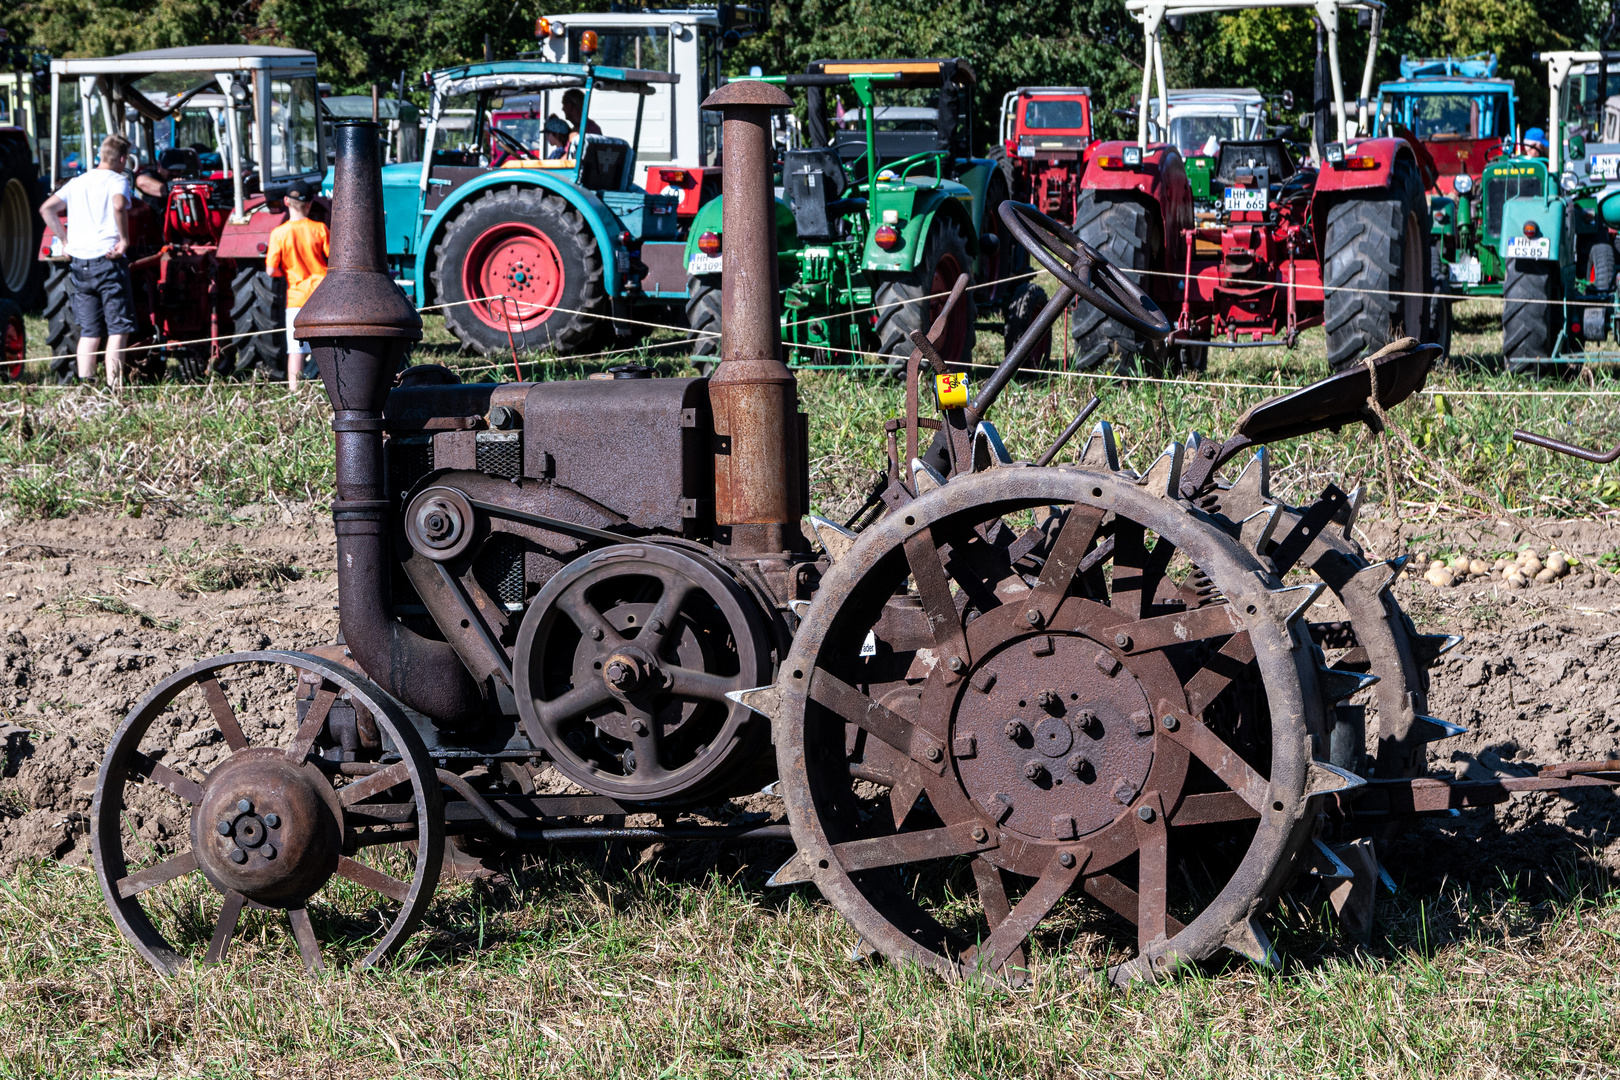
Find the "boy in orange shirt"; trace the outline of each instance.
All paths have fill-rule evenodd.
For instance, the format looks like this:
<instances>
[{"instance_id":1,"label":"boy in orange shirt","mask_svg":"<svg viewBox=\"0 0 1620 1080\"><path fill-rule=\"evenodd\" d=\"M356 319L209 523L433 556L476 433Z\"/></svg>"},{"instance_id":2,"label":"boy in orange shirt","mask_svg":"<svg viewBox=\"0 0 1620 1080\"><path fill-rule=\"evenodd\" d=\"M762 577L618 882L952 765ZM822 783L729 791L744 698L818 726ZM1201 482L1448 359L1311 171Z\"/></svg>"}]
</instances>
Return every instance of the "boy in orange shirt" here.
<instances>
[{"instance_id":1,"label":"boy in orange shirt","mask_svg":"<svg viewBox=\"0 0 1620 1080\"><path fill-rule=\"evenodd\" d=\"M273 278L286 278L286 330L288 350L287 371L289 390L296 393L309 351L306 343L295 338L294 321L302 306L327 273L329 254L329 233L326 225L307 216L313 191L308 184L298 181L291 186L285 196L289 219L270 233L265 269Z\"/></svg>"}]
</instances>

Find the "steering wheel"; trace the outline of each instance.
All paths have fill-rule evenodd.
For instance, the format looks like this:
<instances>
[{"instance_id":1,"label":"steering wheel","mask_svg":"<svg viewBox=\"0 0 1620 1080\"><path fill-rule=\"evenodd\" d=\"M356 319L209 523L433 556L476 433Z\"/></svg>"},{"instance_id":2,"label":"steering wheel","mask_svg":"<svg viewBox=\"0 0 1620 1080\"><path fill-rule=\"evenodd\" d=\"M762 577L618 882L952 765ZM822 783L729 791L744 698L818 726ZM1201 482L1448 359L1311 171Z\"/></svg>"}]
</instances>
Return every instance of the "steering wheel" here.
<instances>
[{"instance_id":1,"label":"steering wheel","mask_svg":"<svg viewBox=\"0 0 1620 1080\"><path fill-rule=\"evenodd\" d=\"M510 133L498 127L491 125L490 130L491 135L505 147L513 155L522 158L531 158L535 156L532 150Z\"/></svg>"},{"instance_id":2,"label":"steering wheel","mask_svg":"<svg viewBox=\"0 0 1620 1080\"><path fill-rule=\"evenodd\" d=\"M1008 200L1000 204L999 212L1003 221L1022 245L1071 292L1132 329L1159 340L1166 338L1173 330L1173 323L1148 294L1111 264L1103 255L1067 227L1028 204Z\"/></svg>"}]
</instances>

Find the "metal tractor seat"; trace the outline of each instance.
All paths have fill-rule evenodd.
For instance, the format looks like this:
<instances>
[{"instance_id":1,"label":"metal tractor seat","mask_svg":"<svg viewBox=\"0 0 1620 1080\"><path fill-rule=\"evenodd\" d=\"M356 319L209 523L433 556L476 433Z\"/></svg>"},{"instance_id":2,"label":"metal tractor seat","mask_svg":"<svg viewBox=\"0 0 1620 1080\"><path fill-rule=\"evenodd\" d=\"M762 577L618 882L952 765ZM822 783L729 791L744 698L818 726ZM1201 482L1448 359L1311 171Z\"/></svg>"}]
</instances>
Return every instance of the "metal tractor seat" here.
<instances>
[{"instance_id":1,"label":"metal tractor seat","mask_svg":"<svg viewBox=\"0 0 1620 1080\"><path fill-rule=\"evenodd\" d=\"M164 149L158 159L159 166L179 178L193 179L202 176L202 167L200 153L193 148L176 146Z\"/></svg>"},{"instance_id":2,"label":"metal tractor seat","mask_svg":"<svg viewBox=\"0 0 1620 1080\"><path fill-rule=\"evenodd\" d=\"M834 228L828 206L841 196L848 185L837 148L825 147L786 151L783 160L783 179L798 233L805 240L823 241L834 239Z\"/></svg>"},{"instance_id":3,"label":"metal tractor seat","mask_svg":"<svg viewBox=\"0 0 1620 1080\"><path fill-rule=\"evenodd\" d=\"M579 179L580 185L591 191L627 191L630 185L630 175L634 166L634 153L629 143L621 138L587 134L584 138L583 165Z\"/></svg>"},{"instance_id":4,"label":"metal tractor seat","mask_svg":"<svg viewBox=\"0 0 1620 1080\"><path fill-rule=\"evenodd\" d=\"M1261 140L1229 140L1222 143L1217 153L1213 181L1222 184L1238 184L1241 170L1266 169L1267 184L1281 182L1294 175L1298 168L1282 139L1265 139Z\"/></svg>"}]
</instances>

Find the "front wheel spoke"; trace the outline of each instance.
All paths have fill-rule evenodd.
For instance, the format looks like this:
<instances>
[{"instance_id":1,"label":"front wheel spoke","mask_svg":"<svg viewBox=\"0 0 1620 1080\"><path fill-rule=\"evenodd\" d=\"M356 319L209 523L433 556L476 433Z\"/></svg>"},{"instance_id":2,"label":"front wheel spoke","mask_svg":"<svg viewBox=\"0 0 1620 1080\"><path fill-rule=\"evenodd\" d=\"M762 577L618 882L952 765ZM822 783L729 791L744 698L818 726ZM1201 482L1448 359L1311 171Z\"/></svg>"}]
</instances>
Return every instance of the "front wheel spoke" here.
<instances>
[{"instance_id":1,"label":"front wheel spoke","mask_svg":"<svg viewBox=\"0 0 1620 1080\"><path fill-rule=\"evenodd\" d=\"M1109 626L1108 630L1129 637L1129 645L1124 650L1129 654L1138 654L1218 637L1229 637L1242 631L1242 625L1230 604L1221 603Z\"/></svg>"},{"instance_id":2,"label":"front wheel spoke","mask_svg":"<svg viewBox=\"0 0 1620 1080\"><path fill-rule=\"evenodd\" d=\"M1137 522L1116 518L1114 525L1114 538L1112 588L1109 602L1112 608L1134 620L1142 617L1151 598L1144 592L1147 557L1143 526Z\"/></svg>"},{"instance_id":3,"label":"front wheel spoke","mask_svg":"<svg viewBox=\"0 0 1620 1080\"><path fill-rule=\"evenodd\" d=\"M726 693L749 688L738 678L721 676L685 667L667 667L663 670L668 679L667 691L675 697L729 703Z\"/></svg>"},{"instance_id":4,"label":"front wheel spoke","mask_svg":"<svg viewBox=\"0 0 1620 1080\"><path fill-rule=\"evenodd\" d=\"M337 792L338 801L343 807L348 807L394 787L411 781L409 765L404 761L400 761L341 788Z\"/></svg>"},{"instance_id":5,"label":"front wheel spoke","mask_svg":"<svg viewBox=\"0 0 1620 1080\"><path fill-rule=\"evenodd\" d=\"M1146 951L1151 944L1166 937L1168 894L1168 839L1162 800L1157 792L1148 792L1139 804L1155 811L1148 820L1139 815L1135 819L1138 848L1138 908L1137 925L1139 950Z\"/></svg>"},{"instance_id":6,"label":"front wheel spoke","mask_svg":"<svg viewBox=\"0 0 1620 1080\"><path fill-rule=\"evenodd\" d=\"M247 902L245 895L230 889L224 895L220 914L217 919L205 960L206 964L217 964L222 962L237 927L242 909Z\"/></svg>"},{"instance_id":7,"label":"front wheel spoke","mask_svg":"<svg viewBox=\"0 0 1620 1080\"><path fill-rule=\"evenodd\" d=\"M324 970L320 947L306 907L288 909L288 915L306 970L312 974L318 973Z\"/></svg>"},{"instance_id":8,"label":"front wheel spoke","mask_svg":"<svg viewBox=\"0 0 1620 1080\"><path fill-rule=\"evenodd\" d=\"M849 722L854 724L937 775L944 774L945 756L943 744L927 731L884 706L825 670L818 668L813 671L810 692L811 698Z\"/></svg>"},{"instance_id":9,"label":"front wheel spoke","mask_svg":"<svg viewBox=\"0 0 1620 1080\"><path fill-rule=\"evenodd\" d=\"M1048 618L1070 590L1076 574L1082 571L1082 565L1095 538L1104 516L1103 509L1075 503L1070 509L1042 568L1037 589L1039 597L1037 602Z\"/></svg>"},{"instance_id":10,"label":"front wheel spoke","mask_svg":"<svg viewBox=\"0 0 1620 1080\"><path fill-rule=\"evenodd\" d=\"M1083 887L1086 893L1103 905L1134 924L1139 917L1140 902L1138 893L1111 874L1101 873L1086 878ZM1165 927L1167 935L1172 937L1182 932L1184 925L1172 916L1165 915Z\"/></svg>"},{"instance_id":11,"label":"front wheel spoke","mask_svg":"<svg viewBox=\"0 0 1620 1080\"><path fill-rule=\"evenodd\" d=\"M583 718L592 710L613 700L613 696L600 679L593 679L584 686L576 687L549 701L536 702L536 709L542 726L550 733L555 734L564 722Z\"/></svg>"},{"instance_id":12,"label":"front wheel spoke","mask_svg":"<svg viewBox=\"0 0 1620 1080\"><path fill-rule=\"evenodd\" d=\"M649 653L655 656L659 654L675 623L681 609L694 587L683 578L677 578L673 581L664 581L664 590L637 636L637 642Z\"/></svg>"},{"instance_id":13,"label":"front wheel spoke","mask_svg":"<svg viewBox=\"0 0 1620 1080\"><path fill-rule=\"evenodd\" d=\"M137 751L132 753L129 767L131 773L141 779L159 784L184 801L193 806L201 802L203 794L201 785L164 765L146 754Z\"/></svg>"},{"instance_id":14,"label":"front wheel spoke","mask_svg":"<svg viewBox=\"0 0 1620 1080\"><path fill-rule=\"evenodd\" d=\"M981 854L973 860L973 868L979 900L992 934L1010 915L1010 904L1006 893L1004 876L1002 870ZM1007 962L1015 969L1027 968L1027 960L1022 944L1010 954Z\"/></svg>"},{"instance_id":15,"label":"front wheel spoke","mask_svg":"<svg viewBox=\"0 0 1620 1080\"><path fill-rule=\"evenodd\" d=\"M120 897L127 899L162 884L197 870L198 866L195 852L190 850L123 878L117 882L117 890Z\"/></svg>"},{"instance_id":16,"label":"front wheel spoke","mask_svg":"<svg viewBox=\"0 0 1620 1080\"><path fill-rule=\"evenodd\" d=\"M904 549L923 609L927 617L936 647L945 655L967 659L960 614L941 560L940 552L930 529L924 529L907 540Z\"/></svg>"},{"instance_id":17,"label":"front wheel spoke","mask_svg":"<svg viewBox=\"0 0 1620 1080\"><path fill-rule=\"evenodd\" d=\"M662 735L657 717L649 711L627 706L627 713L635 759L635 774L641 777L662 775L665 771L661 755L661 743Z\"/></svg>"},{"instance_id":18,"label":"front wheel spoke","mask_svg":"<svg viewBox=\"0 0 1620 1080\"><path fill-rule=\"evenodd\" d=\"M223 691L216 677L211 673L199 680L198 684L203 690L211 711L228 747L234 752L246 748L249 744L240 727L238 720Z\"/></svg>"},{"instance_id":19,"label":"front wheel spoke","mask_svg":"<svg viewBox=\"0 0 1620 1080\"><path fill-rule=\"evenodd\" d=\"M1241 820L1252 820L1259 816L1256 810L1233 791L1185 795L1169 821L1172 826L1188 826L1210 824Z\"/></svg>"},{"instance_id":20,"label":"front wheel spoke","mask_svg":"<svg viewBox=\"0 0 1620 1080\"><path fill-rule=\"evenodd\" d=\"M1090 857L1090 851L1065 849L1054 855L1036 883L992 932L987 940L963 954L962 964L983 972L999 971L1023 944L1036 925L1045 917L1065 894L1084 868ZM1072 865L1065 867L1062 862L1063 855L1068 855Z\"/></svg>"},{"instance_id":21,"label":"front wheel spoke","mask_svg":"<svg viewBox=\"0 0 1620 1080\"><path fill-rule=\"evenodd\" d=\"M832 845L833 855L845 872L850 873L971 853L995 846L994 839L980 824L963 823L934 829L897 833L881 837L853 841ZM985 840L976 840L973 835L974 828L980 828Z\"/></svg>"},{"instance_id":22,"label":"front wheel spoke","mask_svg":"<svg viewBox=\"0 0 1620 1080\"><path fill-rule=\"evenodd\" d=\"M1247 630L1234 635L1208 663L1187 681L1185 687L1189 710L1194 715L1201 715L1230 683L1242 677L1255 658L1252 642Z\"/></svg>"},{"instance_id":23,"label":"front wheel spoke","mask_svg":"<svg viewBox=\"0 0 1620 1080\"><path fill-rule=\"evenodd\" d=\"M325 726L329 712L337 697L337 691L323 686L317 693L286 752L288 757L295 762L301 763L307 759L315 743Z\"/></svg>"},{"instance_id":24,"label":"front wheel spoke","mask_svg":"<svg viewBox=\"0 0 1620 1080\"><path fill-rule=\"evenodd\" d=\"M401 903L405 903L409 898L411 889L409 884L346 856L340 856L335 872L342 877L386 896Z\"/></svg>"},{"instance_id":25,"label":"front wheel spoke","mask_svg":"<svg viewBox=\"0 0 1620 1080\"><path fill-rule=\"evenodd\" d=\"M1270 783L1258 774L1242 757L1199 720L1183 716L1172 732L1161 727L1169 737L1205 764L1223 782L1257 812L1263 811Z\"/></svg>"},{"instance_id":26,"label":"front wheel spoke","mask_svg":"<svg viewBox=\"0 0 1620 1080\"><path fill-rule=\"evenodd\" d=\"M557 607L574 622L581 634L589 636L593 629L601 629L603 636L602 641L604 648L622 644L624 639L603 615L593 607L581 596L565 591L555 602Z\"/></svg>"}]
</instances>

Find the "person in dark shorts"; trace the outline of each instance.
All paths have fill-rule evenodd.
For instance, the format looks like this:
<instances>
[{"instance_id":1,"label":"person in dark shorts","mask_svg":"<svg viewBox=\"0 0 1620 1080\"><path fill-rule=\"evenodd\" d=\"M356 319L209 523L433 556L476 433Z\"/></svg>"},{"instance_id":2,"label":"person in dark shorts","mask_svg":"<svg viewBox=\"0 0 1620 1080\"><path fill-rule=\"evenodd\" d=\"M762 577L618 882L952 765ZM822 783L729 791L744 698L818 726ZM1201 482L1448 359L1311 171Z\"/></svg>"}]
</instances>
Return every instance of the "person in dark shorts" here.
<instances>
[{"instance_id":1,"label":"person in dark shorts","mask_svg":"<svg viewBox=\"0 0 1620 1080\"><path fill-rule=\"evenodd\" d=\"M125 169L130 143L123 137L115 134L107 136L100 145L98 167L72 179L41 205L40 213L49 231L63 241L63 248L70 259L73 314L81 335L77 347L77 372L82 383L93 380L103 337L106 341L107 382L116 389L123 384L123 351L129 336L135 332L133 288L126 255L129 233L128 216L133 195ZM66 212L68 219L64 228L62 216Z\"/></svg>"}]
</instances>

